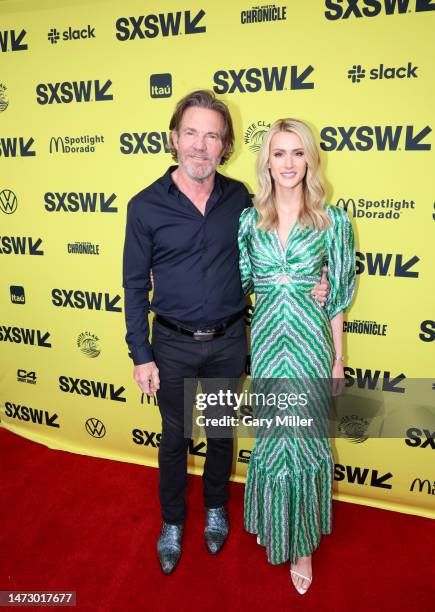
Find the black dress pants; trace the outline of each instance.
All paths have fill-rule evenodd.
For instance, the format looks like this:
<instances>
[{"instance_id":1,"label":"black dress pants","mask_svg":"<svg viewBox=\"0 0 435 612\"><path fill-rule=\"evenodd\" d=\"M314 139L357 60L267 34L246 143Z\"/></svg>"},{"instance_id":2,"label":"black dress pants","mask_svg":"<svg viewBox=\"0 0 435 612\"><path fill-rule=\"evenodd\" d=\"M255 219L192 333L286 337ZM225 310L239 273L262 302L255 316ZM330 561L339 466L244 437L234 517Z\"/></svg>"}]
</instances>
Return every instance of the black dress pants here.
<instances>
[{"instance_id":1,"label":"black dress pants","mask_svg":"<svg viewBox=\"0 0 435 612\"><path fill-rule=\"evenodd\" d=\"M239 378L244 371L247 346L244 320L243 316L227 329L224 335L209 341L199 341L169 329L154 320L153 326L152 345L155 361L159 370L160 386L157 397L162 420L162 434L159 449L159 461L160 475L159 492L163 521L172 524L179 524L185 521L186 513L185 495L187 484L187 455L189 440L185 436L185 379L206 378ZM228 496L227 487L232 468L233 438L208 438L206 456L203 476L204 501L206 508L214 508L226 504Z\"/></svg>"}]
</instances>

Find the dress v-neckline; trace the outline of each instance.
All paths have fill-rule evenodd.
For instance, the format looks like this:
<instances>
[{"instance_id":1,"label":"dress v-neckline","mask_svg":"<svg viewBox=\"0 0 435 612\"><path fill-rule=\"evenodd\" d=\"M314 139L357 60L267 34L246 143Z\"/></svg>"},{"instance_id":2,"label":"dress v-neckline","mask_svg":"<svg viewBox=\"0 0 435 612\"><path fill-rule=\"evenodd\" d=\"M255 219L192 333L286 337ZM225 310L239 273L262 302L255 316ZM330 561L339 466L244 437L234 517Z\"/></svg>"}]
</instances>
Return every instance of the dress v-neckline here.
<instances>
[{"instance_id":1,"label":"dress v-neckline","mask_svg":"<svg viewBox=\"0 0 435 612\"><path fill-rule=\"evenodd\" d=\"M282 244L280 238L277 227L274 231L282 253L286 254L289 243L289 241L295 229L296 225L298 225L298 222L296 221L291 228L287 236L286 241L284 247Z\"/></svg>"}]
</instances>

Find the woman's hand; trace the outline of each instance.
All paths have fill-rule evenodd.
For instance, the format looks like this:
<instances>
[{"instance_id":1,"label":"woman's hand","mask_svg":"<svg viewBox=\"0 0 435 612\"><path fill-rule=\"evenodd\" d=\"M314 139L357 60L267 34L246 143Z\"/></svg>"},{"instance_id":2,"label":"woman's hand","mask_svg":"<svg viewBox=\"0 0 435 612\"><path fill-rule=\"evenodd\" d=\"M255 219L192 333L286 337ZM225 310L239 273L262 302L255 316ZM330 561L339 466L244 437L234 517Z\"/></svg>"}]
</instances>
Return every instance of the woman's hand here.
<instances>
[{"instance_id":1,"label":"woman's hand","mask_svg":"<svg viewBox=\"0 0 435 612\"><path fill-rule=\"evenodd\" d=\"M344 370L343 361L334 359L332 371L332 396L336 396L341 395L344 389L345 383Z\"/></svg>"}]
</instances>

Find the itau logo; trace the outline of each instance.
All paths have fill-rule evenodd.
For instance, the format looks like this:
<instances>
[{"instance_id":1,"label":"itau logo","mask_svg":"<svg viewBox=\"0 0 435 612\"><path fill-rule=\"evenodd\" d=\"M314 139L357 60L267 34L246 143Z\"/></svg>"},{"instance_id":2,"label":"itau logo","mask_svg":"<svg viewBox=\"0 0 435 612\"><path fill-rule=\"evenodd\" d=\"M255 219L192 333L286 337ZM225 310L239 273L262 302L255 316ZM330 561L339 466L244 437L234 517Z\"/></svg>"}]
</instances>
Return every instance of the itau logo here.
<instances>
[{"instance_id":1,"label":"itau logo","mask_svg":"<svg viewBox=\"0 0 435 612\"><path fill-rule=\"evenodd\" d=\"M55 28L51 28L48 33L48 39L51 43L52 44L57 44L60 38L60 34L58 30Z\"/></svg>"},{"instance_id":2,"label":"itau logo","mask_svg":"<svg viewBox=\"0 0 435 612\"><path fill-rule=\"evenodd\" d=\"M153 98L166 98L172 96L172 75L169 73L165 73L163 74L152 74L150 77L150 96Z\"/></svg>"},{"instance_id":3,"label":"itau logo","mask_svg":"<svg viewBox=\"0 0 435 612\"><path fill-rule=\"evenodd\" d=\"M7 95L7 89L5 85L1 83L0 84L0 112L4 112L7 108L9 104L9 101Z\"/></svg>"}]
</instances>

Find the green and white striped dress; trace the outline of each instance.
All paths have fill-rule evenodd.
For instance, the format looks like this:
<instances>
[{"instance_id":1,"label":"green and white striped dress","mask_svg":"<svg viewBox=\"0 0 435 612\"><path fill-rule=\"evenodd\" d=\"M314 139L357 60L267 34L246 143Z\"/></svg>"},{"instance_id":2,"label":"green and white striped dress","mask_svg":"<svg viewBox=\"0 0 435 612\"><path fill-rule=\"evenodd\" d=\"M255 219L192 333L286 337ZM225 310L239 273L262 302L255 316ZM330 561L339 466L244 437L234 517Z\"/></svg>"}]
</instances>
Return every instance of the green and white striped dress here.
<instances>
[{"instance_id":1,"label":"green and white striped dress","mask_svg":"<svg viewBox=\"0 0 435 612\"><path fill-rule=\"evenodd\" d=\"M355 254L352 227L346 213L335 207L324 205L332 226L324 231L294 225L283 249L276 231L265 232L257 229L258 213L254 208L245 209L241 215L239 228L240 269L243 288L246 294L254 292L256 299L251 328L251 375L253 379L276 379L331 378L333 347L330 319L350 305L355 285ZM318 547L321 535L330 533L332 525L333 458L327 437L298 437L283 435L277 437L257 437L249 465L245 493L245 527L248 532L258 534L260 544L266 547L268 562L278 564L291 560L294 564L299 557L309 555ZM325 308L309 296L313 286L320 280L322 267L326 262L328 266L328 279L332 287Z\"/></svg>"}]
</instances>

